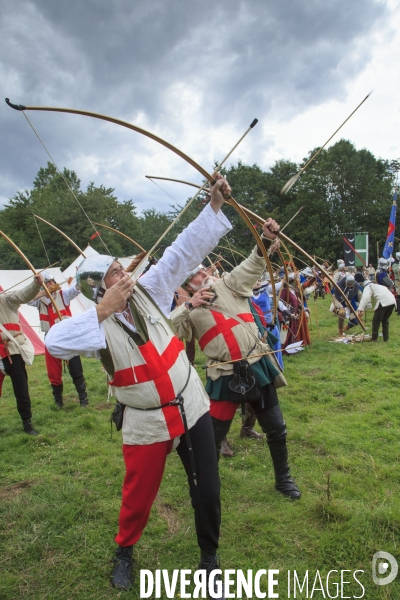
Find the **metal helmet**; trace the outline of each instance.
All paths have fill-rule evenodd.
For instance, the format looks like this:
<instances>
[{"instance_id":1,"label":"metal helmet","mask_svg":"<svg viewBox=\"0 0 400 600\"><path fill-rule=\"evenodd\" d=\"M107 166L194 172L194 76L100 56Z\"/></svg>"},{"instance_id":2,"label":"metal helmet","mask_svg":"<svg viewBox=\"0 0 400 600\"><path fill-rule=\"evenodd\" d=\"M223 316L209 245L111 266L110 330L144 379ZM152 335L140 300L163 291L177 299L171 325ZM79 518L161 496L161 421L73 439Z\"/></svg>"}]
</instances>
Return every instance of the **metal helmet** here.
<instances>
[{"instance_id":1,"label":"metal helmet","mask_svg":"<svg viewBox=\"0 0 400 600\"><path fill-rule=\"evenodd\" d=\"M353 275L351 274L347 274L345 278L346 284L347 285L353 286L355 282L355 279Z\"/></svg>"},{"instance_id":2,"label":"metal helmet","mask_svg":"<svg viewBox=\"0 0 400 600\"><path fill-rule=\"evenodd\" d=\"M339 269L345 266L344 260L343 259L339 259L338 261L337 259L337 265L338 269Z\"/></svg>"},{"instance_id":3,"label":"metal helmet","mask_svg":"<svg viewBox=\"0 0 400 600\"><path fill-rule=\"evenodd\" d=\"M387 268L389 264L386 258L380 257L378 263L379 268L383 269Z\"/></svg>"},{"instance_id":4,"label":"metal helmet","mask_svg":"<svg viewBox=\"0 0 400 600\"><path fill-rule=\"evenodd\" d=\"M307 277L309 277L313 276L313 272L311 268L309 267L305 267L301 272L301 274Z\"/></svg>"},{"instance_id":5,"label":"metal helmet","mask_svg":"<svg viewBox=\"0 0 400 600\"><path fill-rule=\"evenodd\" d=\"M192 270L192 271L186 279L182 286L185 290L190 281L199 271L207 269L206 268L203 264L199 264L196 268Z\"/></svg>"},{"instance_id":6,"label":"metal helmet","mask_svg":"<svg viewBox=\"0 0 400 600\"><path fill-rule=\"evenodd\" d=\"M46 284L50 281L55 281L55 277L49 271L45 270L40 273L40 274L43 278L45 284Z\"/></svg>"},{"instance_id":7,"label":"metal helmet","mask_svg":"<svg viewBox=\"0 0 400 600\"><path fill-rule=\"evenodd\" d=\"M347 272L350 273L355 273L356 271L356 267L354 266L348 266L347 268Z\"/></svg>"},{"instance_id":8,"label":"metal helmet","mask_svg":"<svg viewBox=\"0 0 400 600\"><path fill-rule=\"evenodd\" d=\"M103 283L104 278L113 262L118 259L111 256L97 254L88 257L81 262L77 270L76 277L76 281L83 295L94 302L97 302L104 294L106 289Z\"/></svg>"}]
</instances>

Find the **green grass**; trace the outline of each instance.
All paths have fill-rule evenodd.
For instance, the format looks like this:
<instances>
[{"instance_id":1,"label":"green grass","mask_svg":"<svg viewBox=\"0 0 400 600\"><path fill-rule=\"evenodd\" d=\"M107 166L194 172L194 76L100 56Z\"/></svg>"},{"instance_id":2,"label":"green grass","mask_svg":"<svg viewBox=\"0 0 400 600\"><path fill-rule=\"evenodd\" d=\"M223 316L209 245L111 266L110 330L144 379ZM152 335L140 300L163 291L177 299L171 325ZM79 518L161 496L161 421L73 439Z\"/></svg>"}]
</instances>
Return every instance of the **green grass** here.
<instances>
[{"instance_id":1,"label":"green grass","mask_svg":"<svg viewBox=\"0 0 400 600\"><path fill-rule=\"evenodd\" d=\"M400 574L392 584L376 587L371 578L371 558L379 549L392 553L399 561L400 505L399 383L400 317L391 316L389 343L343 345L328 342L336 330L336 319L328 312L329 300L318 300L319 339L312 316L313 346L284 362L288 387L278 391L288 429L291 468L304 495L299 502L290 502L275 492L271 461L265 443L239 438L240 418L235 419L229 437L236 456L220 460L223 517L220 550L223 569L279 569L279 598L287 598L287 570L296 570L302 580L307 569L312 582L318 569L323 579L331 569L365 570L359 578L366 590L364 599L400 599ZM23 433L9 379L5 381L0 407L0 600L68 600L122 598L139 598L138 581L131 593L117 592L109 586L110 559L113 554L124 468L121 453L121 435L114 431L111 439L105 377L97 361L84 360L90 403L89 409L81 409L68 373L65 377L65 409L55 410L42 356L28 369L33 409L33 424L42 434L35 438ZM163 483L148 525L134 552L140 569L195 569L199 558L187 485L178 456L174 452L168 459ZM344 587L344 596L361 596L361 587L355 584ZM312 598L324 598L322 592L316 591ZM204 362L198 352L199 367ZM305 594L297 593L297 598L307 598Z\"/></svg>"}]
</instances>

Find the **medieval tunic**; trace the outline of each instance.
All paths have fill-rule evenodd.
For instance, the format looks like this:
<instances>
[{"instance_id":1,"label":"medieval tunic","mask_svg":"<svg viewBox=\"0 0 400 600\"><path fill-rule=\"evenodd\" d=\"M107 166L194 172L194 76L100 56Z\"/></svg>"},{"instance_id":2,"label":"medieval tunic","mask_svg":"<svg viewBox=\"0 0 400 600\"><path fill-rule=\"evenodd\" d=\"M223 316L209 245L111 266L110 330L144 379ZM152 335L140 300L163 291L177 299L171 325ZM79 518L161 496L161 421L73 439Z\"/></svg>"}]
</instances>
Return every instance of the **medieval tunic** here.
<instances>
[{"instance_id":1,"label":"medieval tunic","mask_svg":"<svg viewBox=\"0 0 400 600\"><path fill-rule=\"evenodd\" d=\"M31 343L23 332L19 323L18 310L21 304L27 303L31 299L36 296L41 286L36 284L34 281L22 289L17 291L0 294L0 322L14 339L10 340L6 335L0 332L0 397L4 373L9 374L12 380L14 391L16 396L18 412L23 420L31 419L32 414L25 365L23 359L19 356L23 350L31 348Z\"/></svg>"},{"instance_id":2,"label":"medieval tunic","mask_svg":"<svg viewBox=\"0 0 400 600\"><path fill-rule=\"evenodd\" d=\"M47 333L54 324L59 322L59 318L55 309L49 298L46 296L32 301L28 304L37 308L38 308L41 328L44 333ZM60 290L52 294L53 299L63 319L64 318L71 317L70 302L79 295L80 291L75 285L61 290Z\"/></svg>"},{"instance_id":3,"label":"medieval tunic","mask_svg":"<svg viewBox=\"0 0 400 600\"><path fill-rule=\"evenodd\" d=\"M397 295L400 295L400 266L399 261L396 260L392 265L392 270L394 274L394 282L396 290Z\"/></svg>"},{"instance_id":4,"label":"medieval tunic","mask_svg":"<svg viewBox=\"0 0 400 600\"><path fill-rule=\"evenodd\" d=\"M19 323L18 310L21 304L28 303L40 290L40 286L33 281L32 283L20 290L3 294L0 294L0 322L16 341L9 340L5 335L0 332L0 359L8 355L20 354L21 349L25 344L30 345L29 341L24 334Z\"/></svg>"},{"instance_id":5,"label":"medieval tunic","mask_svg":"<svg viewBox=\"0 0 400 600\"><path fill-rule=\"evenodd\" d=\"M113 315L99 324L95 307L76 317L64 320L52 328L46 338L46 347L56 357L68 359L76 354L100 357L100 352L108 347L113 363L112 367L105 365L112 379L111 383L115 388L117 397L126 405L122 430L124 444L136 445L153 444L180 436L184 430L179 408L171 405L158 410L145 411L137 410L133 406L140 408L158 406L170 401L186 386L184 393L185 410L189 429L209 408L209 401L197 373L190 367L182 344L173 333L167 321L174 291L232 227L221 211L216 214L208 204L197 219L186 228L166 251L160 261L140 278L140 285L134 288L132 311L136 327L132 326L119 315ZM157 365L154 379L149 364ZM133 338L121 327L121 323L132 332ZM141 336L141 343L135 344L135 334ZM141 318L136 322L134 312Z\"/></svg>"},{"instance_id":6,"label":"medieval tunic","mask_svg":"<svg viewBox=\"0 0 400 600\"><path fill-rule=\"evenodd\" d=\"M29 302L29 305L34 306L38 308L41 328L46 335L53 326L60 321L59 317L52 303L49 298L45 296ZM63 320L72 316L70 306L70 302L80 294L80 290L75 285L56 292L52 294L53 299ZM61 395L63 382L62 375L62 361L49 353L46 346L45 354L46 368L49 380L54 390L58 390ZM70 357L68 364L68 369L75 385L78 386L84 383L83 371L81 361L79 356Z\"/></svg>"},{"instance_id":7,"label":"medieval tunic","mask_svg":"<svg viewBox=\"0 0 400 600\"><path fill-rule=\"evenodd\" d=\"M229 397L228 385L233 373L232 363L213 368L212 364L248 357L248 361L252 366L257 383L261 387L273 382L277 388L287 384L274 356L251 358L251 356L271 351L270 346L260 338L258 329L249 303L254 285L260 277L265 268L265 258L258 256L257 246L248 258L221 279L213 282L211 290L216 294L215 301L208 307L200 307L190 311L184 306L177 308L170 316L179 336L190 340L192 335L196 337L200 347L207 357L208 377L206 389L212 400L221 400L226 401ZM221 402L221 406L216 409L218 414L227 416L227 411L233 415L236 407L232 402ZM212 414L217 417L213 406Z\"/></svg>"}]
</instances>

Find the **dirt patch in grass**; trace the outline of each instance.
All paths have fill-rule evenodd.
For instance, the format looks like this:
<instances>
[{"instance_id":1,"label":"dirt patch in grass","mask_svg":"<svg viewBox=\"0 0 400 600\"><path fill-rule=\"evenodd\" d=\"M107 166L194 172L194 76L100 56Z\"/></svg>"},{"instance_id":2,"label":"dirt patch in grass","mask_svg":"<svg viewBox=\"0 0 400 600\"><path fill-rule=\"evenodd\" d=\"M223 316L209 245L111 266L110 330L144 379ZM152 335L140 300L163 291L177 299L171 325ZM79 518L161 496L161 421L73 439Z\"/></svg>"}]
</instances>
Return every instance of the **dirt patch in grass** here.
<instances>
[{"instance_id":1,"label":"dirt patch in grass","mask_svg":"<svg viewBox=\"0 0 400 600\"><path fill-rule=\"evenodd\" d=\"M26 480L11 485L6 487L0 488L0 498L4 500L10 500L21 494L25 489L33 485L34 481L32 480Z\"/></svg>"},{"instance_id":2,"label":"dirt patch in grass","mask_svg":"<svg viewBox=\"0 0 400 600\"><path fill-rule=\"evenodd\" d=\"M159 497L157 497L155 503L156 508L159 515L167 524L169 532L172 536L176 534L179 531L180 527L179 519L177 513L171 505L167 503L163 503Z\"/></svg>"},{"instance_id":3,"label":"dirt patch in grass","mask_svg":"<svg viewBox=\"0 0 400 600\"><path fill-rule=\"evenodd\" d=\"M99 411L108 410L111 412L111 410L113 407L112 403L108 402L106 402L97 404L96 403L95 410Z\"/></svg>"}]
</instances>

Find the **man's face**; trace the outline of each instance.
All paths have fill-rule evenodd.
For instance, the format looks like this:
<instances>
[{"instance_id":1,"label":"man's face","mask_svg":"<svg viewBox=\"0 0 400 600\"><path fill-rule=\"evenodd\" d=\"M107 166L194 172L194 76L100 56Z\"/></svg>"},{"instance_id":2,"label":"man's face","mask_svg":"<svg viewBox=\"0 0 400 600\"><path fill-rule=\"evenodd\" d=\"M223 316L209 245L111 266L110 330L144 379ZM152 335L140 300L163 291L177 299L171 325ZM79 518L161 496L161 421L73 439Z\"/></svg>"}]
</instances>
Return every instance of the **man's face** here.
<instances>
[{"instance_id":1,"label":"man's face","mask_svg":"<svg viewBox=\"0 0 400 600\"><path fill-rule=\"evenodd\" d=\"M47 286L51 286L56 284L54 283L56 283L54 279L51 279L45 282L46 287Z\"/></svg>"},{"instance_id":2,"label":"man's face","mask_svg":"<svg viewBox=\"0 0 400 600\"><path fill-rule=\"evenodd\" d=\"M187 288L190 293L193 293L199 290L206 285L209 285L210 280L215 281L218 279L209 274L206 269L199 271L192 277L190 281L187 285ZM206 282L207 279L207 284Z\"/></svg>"},{"instance_id":3,"label":"man's face","mask_svg":"<svg viewBox=\"0 0 400 600\"><path fill-rule=\"evenodd\" d=\"M104 282L108 290L111 287L115 284L127 274L121 264L117 261L114 261L109 268L105 277L104 278Z\"/></svg>"}]
</instances>

